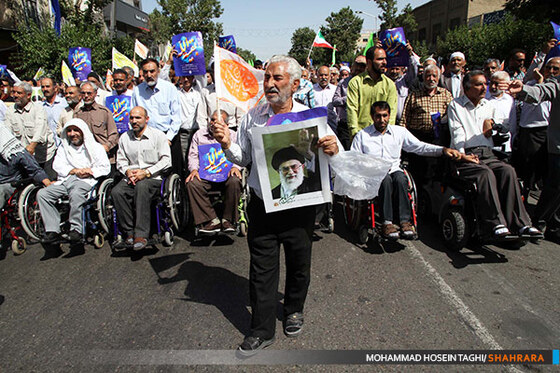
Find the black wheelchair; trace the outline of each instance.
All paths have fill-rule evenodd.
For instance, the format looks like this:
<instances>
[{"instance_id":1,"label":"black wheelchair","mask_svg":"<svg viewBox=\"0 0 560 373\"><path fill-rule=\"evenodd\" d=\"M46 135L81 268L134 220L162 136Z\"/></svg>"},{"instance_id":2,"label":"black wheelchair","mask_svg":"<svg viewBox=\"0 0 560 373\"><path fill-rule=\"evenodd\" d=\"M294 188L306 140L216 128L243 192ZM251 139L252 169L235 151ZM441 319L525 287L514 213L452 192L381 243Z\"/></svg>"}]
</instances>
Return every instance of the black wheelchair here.
<instances>
[{"instance_id":1,"label":"black wheelchair","mask_svg":"<svg viewBox=\"0 0 560 373\"><path fill-rule=\"evenodd\" d=\"M160 189L152 201L152 210L155 217L152 221L151 237L148 240L148 245L154 245L161 242L170 247L174 244L174 240L176 233L181 232L188 224L190 213L189 205L187 200L183 182L178 174L173 174L162 178ZM110 191L106 195L107 200L104 216L109 216L109 222L108 231L111 238L111 248L113 252L130 246L123 242L122 235L119 228L117 216L112 200Z\"/></svg>"},{"instance_id":2,"label":"black wheelchair","mask_svg":"<svg viewBox=\"0 0 560 373\"><path fill-rule=\"evenodd\" d=\"M92 187L88 193L87 199L83 206L82 211L83 229L82 234L86 243L91 243L98 249L103 247L105 243L105 237L108 235L111 222L111 216L107 214L108 210L108 201L107 196L113 183L113 179L109 178L101 178L96 185ZM37 242L42 242L45 234L45 230L37 200L37 194L42 186L31 184L24 188L19 196L18 207L18 215L23 229L31 239ZM57 202L57 208L61 215L61 227L62 237L69 231L68 216L70 209L69 201L67 197L62 197Z\"/></svg>"},{"instance_id":3,"label":"black wheelchair","mask_svg":"<svg viewBox=\"0 0 560 373\"><path fill-rule=\"evenodd\" d=\"M381 233L381 224L375 222L380 218L378 211L377 199L356 201L344 196L343 199L343 210L345 222L348 228L357 234L357 241L361 244L365 244L371 239L380 242L385 239ZM415 234L408 239L417 239L417 192L415 183L410 173L403 166L402 168L408 183L407 190L408 197L411 207L411 222L414 227ZM399 216L397 211L395 216ZM403 235L401 238L405 238Z\"/></svg>"}]
</instances>

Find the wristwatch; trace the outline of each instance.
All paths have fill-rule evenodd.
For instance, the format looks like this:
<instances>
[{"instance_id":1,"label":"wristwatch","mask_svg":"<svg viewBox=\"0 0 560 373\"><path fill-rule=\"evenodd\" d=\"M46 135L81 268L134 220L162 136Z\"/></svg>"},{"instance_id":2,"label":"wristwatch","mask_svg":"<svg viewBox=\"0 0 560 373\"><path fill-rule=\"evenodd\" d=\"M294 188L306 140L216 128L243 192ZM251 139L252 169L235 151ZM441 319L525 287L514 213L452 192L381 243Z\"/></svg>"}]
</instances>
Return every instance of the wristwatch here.
<instances>
[{"instance_id":1,"label":"wristwatch","mask_svg":"<svg viewBox=\"0 0 560 373\"><path fill-rule=\"evenodd\" d=\"M149 170L146 169L145 171L146 173L146 178L151 178L152 175Z\"/></svg>"}]
</instances>

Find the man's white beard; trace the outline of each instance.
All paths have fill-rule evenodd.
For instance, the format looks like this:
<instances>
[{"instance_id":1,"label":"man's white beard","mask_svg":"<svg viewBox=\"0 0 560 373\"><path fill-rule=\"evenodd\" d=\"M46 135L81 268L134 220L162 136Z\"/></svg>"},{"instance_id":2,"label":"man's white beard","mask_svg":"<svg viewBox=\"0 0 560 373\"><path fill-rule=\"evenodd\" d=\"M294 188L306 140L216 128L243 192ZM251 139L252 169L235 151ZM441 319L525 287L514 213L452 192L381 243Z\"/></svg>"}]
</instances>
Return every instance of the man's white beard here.
<instances>
[{"instance_id":1,"label":"man's white beard","mask_svg":"<svg viewBox=\"0 0 560 373\"><path fill-rule=\"evenodd\" d=\"M302 171L300 169L300 171L296 173L296 177L291 179L289 179L282 173L280 173L281 188L288 196L292 194L303 182L303 180L304 176Z\"/></svg>"}]
</instances>

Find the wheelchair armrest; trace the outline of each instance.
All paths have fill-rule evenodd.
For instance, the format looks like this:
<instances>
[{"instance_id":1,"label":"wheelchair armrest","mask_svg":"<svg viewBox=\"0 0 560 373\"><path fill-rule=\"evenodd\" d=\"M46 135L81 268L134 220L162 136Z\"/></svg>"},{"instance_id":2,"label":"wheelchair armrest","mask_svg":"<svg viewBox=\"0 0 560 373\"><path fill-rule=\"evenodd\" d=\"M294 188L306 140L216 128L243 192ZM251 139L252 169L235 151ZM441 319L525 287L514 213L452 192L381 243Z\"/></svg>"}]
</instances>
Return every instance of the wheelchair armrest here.
<instances>
[{"instance_id":1,"label":"wheelchair armrest","mask_svg":"<svg viewBox=\"0 0 560 373\"><path fill-rule=\"evenodd\" d=\"M20 189L34 182L33 178L26 178L24 179L10 182L11 186L17 189Z\"/></svg>"},{"instance_id":2,"label":"wheelchair armrest","mask_svg":"<svg viewBox=\"0 0 560 373\"><path fill-rule=\"evenodd\" d=\"M471 191L476 191L477 189L476 183L468 181L462 178L456 162L449 159L445 159L444 162L443 182L442 183L455 189L468 192Z\"/></svg>"}]
</instances>

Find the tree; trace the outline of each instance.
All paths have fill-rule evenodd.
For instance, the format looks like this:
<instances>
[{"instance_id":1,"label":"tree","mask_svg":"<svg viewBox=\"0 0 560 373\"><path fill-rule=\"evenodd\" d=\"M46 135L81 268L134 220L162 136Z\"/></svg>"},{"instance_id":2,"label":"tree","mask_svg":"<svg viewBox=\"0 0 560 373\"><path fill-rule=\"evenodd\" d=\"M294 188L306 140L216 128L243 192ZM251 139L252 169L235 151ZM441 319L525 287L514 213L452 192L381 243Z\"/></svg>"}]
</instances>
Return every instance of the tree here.
<instances>
[{"instance_id":1,"label":"tree","mask_svg":"<svg viewBox=\"0 0 560 373\"><path fill-rule=\"evenodd\" d=\"M295 30L292 36L291 40L292 46L288 54L290 56L294 58L303 66L305 66L307 57L315 36L315 31L308 27L303 27Z\"/></svg>"},{"instance_id":2,"label":"tree","mask_svg":"<svg viewBox=\"0 0 560 373\"><path fill-rule=\"evenodd\" d=\"M331 13L326 19L327 24L321 31L326 40L332 45L337 47L336 57L337 61L345 61L349 62L353 60L356 54L356 47L357 41L360 36L363 21L360 17L356 16L350 7L346 7L335 13ZM332 50L327 49L323 51L323 57L322 61L326 64L330 65L331 61Z\"/></svg>"},{"instance_id":3,"label":"tree","mask_svg":"<svg viewBox=\"0 0 560 373\"><path fill-rule=\"evenodd\" d=\"M373 0L381 10L382 14L377 18L382 22L380 26L380 30L384 30L395 27L396 23L397 13L398 10L396 4L396 0Z\"/></svg>"},{"instance_id":4,"label":"tree","mask_svg":"<svg viewBox=\"0 0 560 373\"><path fill-rule=\"evenodd\" d=\"M239 47L237 47L237 54L241 57L246 61L253 60L253 61L256 60L256 55L252 52L249 50L244 49Z\"/></svg>"},{"instance_id":5,"label":"tree","mask_svg":"<svg viewBox=\"0 0 560 373\"><path fill-rule=\"evenodd\" d=\"M531 59L535 51L540 50L545 41L551 38L552 30L550 24L526 20L514 19L511 15L507 15L502 22L486 25L477 25L471 28L465 24L453 30L448 31L444 39L438 38L437 43L437 53L441 56L448 56L453 52L459 50L465 53L467 62L470 66L481 67L487 58L493 57L503 60L507 58L511 49L520 48L527 50L527 58Z\"/></svg>"},{"instance_id":6,"label":"tree","mask_svg":"<svg viewBox=\"0 0 560 373\"><path fill-rule=\"evenodd\" d=\"M117 38L106 33L103 21L98 16L100 8L109 0L95 0L88 3L87 8L83 11L70 5L70 0L61 1L61 12L64 16L60 36L58 36L50 23L49 17L35 17L20 23L14 37L19 47L17 53L13 54L11 60L17 73L22 75L33 76L37 70L41 67L56 78L60 78L61 60L67 61L69 48L78 46L91 48L92 56L92 69L101 74L111 67L112 53L112 47L116 47L121 52L132 57L134 41L131 37Z\"/></svg>"},{"instance_id":7,"label":"tree","mask_svg":"<svg viewBox=\"0 0 560 373\"><path fill-rule=\"evenodd\" d=\"M403 9L396 19L396 25L393 27L403 27L405 35L411 35L417 31L418 25L416 21L413 13L413 9L409 3Z\"/></svg>"},{"instance_id":8,"label":"tree","mask_svg":"<svg viewBox=\"0 0 560 373\"><path fill-rule=\"evenodd\" d=\"M552 21L560 24L560 8L557 0L506 0L505 6L505 10L509 12L516 17L520 19L532 20L537 22L548 21Z\"/></svg>"},{"instance_id":9,"label":"tree","mask_svg":"<svg viewBox=\"0 0 560 373\"><path fill-rule=\"evenodd\" d=\"M213 44L223 32L222 24L212 20L220 17L223 11L219 0L157 0L162 10L155 9L149 16L152 27L151 33L155 42L165 44L176 34L192 31L201 31L203 38L205 51L213 51ZM209 59L212 53L205 53L206 60Z\"/></svg>"}]
</instances>

